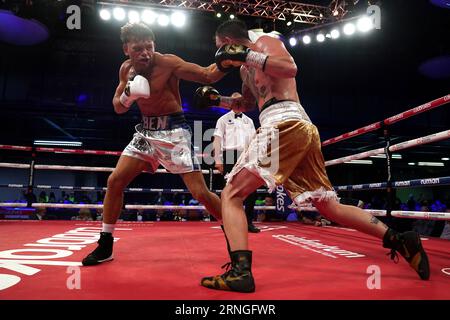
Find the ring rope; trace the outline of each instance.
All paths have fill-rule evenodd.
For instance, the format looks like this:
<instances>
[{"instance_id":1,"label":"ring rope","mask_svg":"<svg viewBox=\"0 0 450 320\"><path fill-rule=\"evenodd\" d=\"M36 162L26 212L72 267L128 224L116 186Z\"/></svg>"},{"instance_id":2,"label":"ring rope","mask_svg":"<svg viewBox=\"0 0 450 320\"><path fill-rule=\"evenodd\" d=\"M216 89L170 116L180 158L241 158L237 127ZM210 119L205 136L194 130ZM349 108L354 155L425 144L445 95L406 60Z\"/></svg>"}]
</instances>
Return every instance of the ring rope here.
<instances>
[{"instance_id":1,"label":"ring rope","mask_svg":"<svg viewBox=\"0 0 450 320\"><path fill-rule=\"evenodd\" d=\"M77 204L55 203L32 203L31 206L35 208L53 208L76 209L86 208L89 209L102 209L104 204ZM179 205L125 205L125 209L152 209L156 210L160 209L179 210L203 210L206 208L204 206L194 205L185 205L187 206ZM0 203L0 207L27 207L27 203ZM277 208L274 206L255 206L254 209L257 210L274 210Z\"/></svg>"},{"instance_id":2,"label":"ring rope","mask_svg":"<svg viewBox=\"0 0 450 320\"><path fill-rule=\"evenodd\" d=\"M390 212L392 216L400 218L425 219L430 220L450 220L450 212L433 212L411 211L395 211ZM125 209L141 209L146 210L151 209L156 210L160 209L179 210L204 210L205 206L191 206L169 205L125 205ZM32 207L37 208L62 208L79 209L83 208L94 209L99 209L103 208L103 204L72 204L50 203L32 203ZM382 210L366 209L365 211L375 216L386 216L387 210ZM27 207L27 203L0 203L0 207ZM276 206L255 206L255 210L275 210ZM313 207L301 207L300 211L318 211Z\"/></svg>"},{"instance_id":3,"label":"ring rope","mask_svg":"<svg viewBox=\"0 0 450 320\"><path fill-rule=\"evenodd\" d=\"M443 131L437 133L403 142L390 146L389 149L392 152L398 151L421 145L427 144L438 141L450 138L450 129ZM379 148L372 150L352 155L336 159L327 161L325 162L325 166L329 166L333 165L340 164L353 160L357 160L384 153L386 148Z\"/></svg>"},{"instance_id":4,"label":"ring rope","mask_svg":"<svg viewBox=\"0 0 450 320\"><path fill-rule=\"evenodd\" d=\"M400 181L392 182L392 186L398 188L403 188L419 186L435 186L450 185L450 176L446 177L431 178L421 179L417 179ZM352 185L334 186L335 190L340 191L349 191L366 190L379 189L383 189L387 187L386 181L381 183L376 183L362 184Z\"/></svg>"},{"instance_id":5,"label":"ring rope","mask_svg":"<svg viewBox=\"0 0 450 320\"><path fill-rule=\"evenodd\" d=\"M389 151L394 152L417 146L435 142L450 138L450 129L422 137L406 141L390 146ZM56 170L79 171L104 172L111 172L115 169L111 167L100 167L78 166L50 165L40 165L38 164L33 167L38 170ZM325 166L328 166L340 164L354 160L358 160L385 153L384 147L360 153L331 160L325 161ZM0 163L0 167L8 168L30 169L30 164L7 163ZM155 173L169 173L166 169L157 169ZM209 170L202 170L202 174L209 174ZM213 170L213 174L219 174L219 170ZM142 171L145 172L149 171Z\"/></svg>"},{"instance_id":6,"label":"ring rope","mask_svg":"<svg viewBox=\"0 0 450 320\"><path fill-rule=\"evenodd\" d=\"M393 210L391 212L391 216L399 218L425 219L430 220L446 220L450 221L450 212L434 212L412 211L407 211ZM371 215L380 217L387 216L387 210L367 209L362 209L365 211L371 214ZM300 207L291 206L292 209L297 209L298 211L317 212L319 211L315 207L311 205L312 206Z\"/></svg>"},{"instance_id":7,"label":"ring rope","mask_svg":"<svg viewBox=\"0 0 450 320\"><path fill-rule=\"evenodd\" d=\"M63 186L41 185L36 185L32 188L39 189L66 190L77 191L106 191L108 187L104 187L78 186ZM183 189L161 188L139 188L131 187L123 189L126 192L156 192L171 193L175 192L186 193L190 193L189 189ZM0 188L4 187L7 188L18 188L22 189L30 186L23 184L18 184L12 183L14 184L0 184ZM267 189L257 189L257 193L267 193ZM219 189L215 190L210 190L217 193L221 193L223 189Z\"/></svg>"},{"instance_id":8,"label":"ring rope","mask_svg":"<svg viewBox=\"0 0 450 320\"><path fill-rule=\"evenodd\" d=\"M447 104L450 100L450 94L439 98L406 111L388 118L380 122L374 123L347 133L342 134L336 137L326 140L322 142L322 146L326 146L338 142L376 130L380 128L382 123L385 125L390 125L394 123L408 118L435 108Z\"/></svg>"},{"instance_id":9,"label":"ring rope","mask_svg":"<svg viewBox=\"0 0 450 320\"><path fill-rule=\"evenodd\" d=\"M111 172L115 169L112 167L101 167L79 166L75 166L53 165L41 165L37 164L33 166L35 170L53 170L72 171L76 171L99 172ZM0 163L0 168L9 168L28 169L30 168L30 164L10 163ZM154 173L160 173L164 174L169 173L166 169L157 169ZM204 174L210 174L209 170L200 170ZM212 170L215 175L221 173L217 170ZM147 171L141 171L148 174L153 172Z\"/></svg>"},{"instance_id":10,"label":"ring rope","mask_svg":"<svg viewBox=\"0 0 450 320\"><path fill-rule=\"evenodd\" d=\"M75 149L63 148L43 147L39 147L34 149L34 151L39 152L67 153L68 154L77 154L104 155L121 156L122 151L97 150ZM24 146L8 145L0 144L0 149L8 150L23 151L33 151L33 147ZM204 154L196 154L196 156L203 157L207 156Z\"/></svg>"},{"instance_id":11,"label":"ring rope","mask_svg":"<svg viewBox=\"0 0 450 320\"><path fill-rule=\"evenodd\" d=\"M405 188L419 186L441 186L450 184L450 176L445 177L429 178L398 181L392 182L392 186L398 188ZM387 182L380 182L378 183L373 183L337 186L332 187L337 191L357 191L364 190L383 189L387 187ZM37 185L33 188L40 189L69 190L78 191L106 191L107 187L97 187L83 186L79 187L73 186L63 186L41 185ZM124 192L161 192L168 193L173 192L190 193L188 189L154 188L125 188ZM21 184L0 184L0 187L13 188L27 188L29 185ZM267 193L267 189L257 189L257 193ZM223 190L213 190L213 192L219 193Z\"/></svg>"}]
</instances>

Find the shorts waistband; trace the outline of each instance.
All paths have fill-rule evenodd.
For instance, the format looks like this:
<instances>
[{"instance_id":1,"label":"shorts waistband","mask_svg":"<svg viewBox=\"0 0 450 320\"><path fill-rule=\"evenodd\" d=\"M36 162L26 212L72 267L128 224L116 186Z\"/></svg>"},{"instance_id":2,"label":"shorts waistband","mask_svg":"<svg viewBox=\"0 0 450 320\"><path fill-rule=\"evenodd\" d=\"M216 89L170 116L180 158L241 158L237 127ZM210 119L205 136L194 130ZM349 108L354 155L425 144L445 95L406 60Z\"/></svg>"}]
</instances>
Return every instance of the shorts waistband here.
<instances>
[{"instance_id":1,"label":"shorts waistband","mask_svg":"<svg viewBox=\"0 0 450 320\"><path fill-rule=\"evenodd\" d=\"M142 122L141 120L142 129L147 130L152 130L156 131L163 130L169 130L181 127L186 124L186 120L183 112L178 112L173 114L158 116L142 116Z\"/></svg>"},{"instance_id":2,"label":"shorts waistband","mask_svg":"<svg viewBox=\"0 0 450 320\"><path fill-rule=\"evenodd\" d=\"M259 116L261 127L272 126L284 121L292 120L305 121L311 122L309 117L300 103L293 101L287 100L282 101L278 101L273 104L265 106L267 103L264 105Z\"/></svg>"},{"instance_id":3,"label":"shorts waistband","mask_svg":"<svg viewBox=\"0 0 450 320\"><path fill-rule=\"evenodd\" d=\"M272 105L276 104L280 102L285 102L289 101L293 102L295 101L287 100L279 100L275 98L271 98L265 102L261 108L260 112L262 113L264 110Z\"/></svg>"}]
</instances>

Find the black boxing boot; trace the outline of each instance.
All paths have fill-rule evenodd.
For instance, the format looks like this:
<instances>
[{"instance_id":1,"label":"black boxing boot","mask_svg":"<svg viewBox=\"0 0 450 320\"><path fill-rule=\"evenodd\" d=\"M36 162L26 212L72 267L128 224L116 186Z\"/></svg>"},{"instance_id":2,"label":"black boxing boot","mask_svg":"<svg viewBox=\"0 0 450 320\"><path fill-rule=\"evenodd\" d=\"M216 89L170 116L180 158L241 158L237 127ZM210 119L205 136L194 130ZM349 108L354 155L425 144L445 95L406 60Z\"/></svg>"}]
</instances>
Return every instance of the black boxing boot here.
<instances>
[{"instance_id":1,"label":"black boxing boot","mask_svg":"<svg viewBox=\"0 0 450 320\"><path fill-rule=\"evenodd\" d=\"M252 223L248 224L248 232L253 233L259 233L261 230L258 228Z\"/></svg>"},{"instance_id":2,"label":"black boxing boot","mask_svg":"<svg viewBox=\"0 0 450 320\"><path fill-rule=\"evenodd\" d=\"M105 232L101 232L100 235L97 248L82 260L83 266L89 266L96 265L108 261L113 260L113 243L114 239L111 233Z\"/></svg>"},{"instance_id":3,"label":"black boxing boot","mask_svg":"<svg viewBox=\"0 0 450 320\"><path fill-rule=\"evenodd\" d=\"M226 271L224 274L211 277L206 277L201 280L201 285L211 289L231 291L246 293L250 293L255 291L255 286L254 279L251 272L252 252L248 250L239 250L230 252L231 260L232 261L221 267L226 267Z\"/></svg>"},{"instance_id":4,"label":"black boxing boot","mask_svg":"<svg viewBox=\"0 0 450 320\"><path fill-rule=\"evenodd\" d=\"M403 233L399 233L389 228L386 232L383 239L383 247L391 249L390 256L392 260L397 263L398 261L397 251L401 254L409 264L418 274L422 280L428 280L430 276L430 271L428 257L422 246L419 233L408 231Z\"/></svg>"}]
</instances>

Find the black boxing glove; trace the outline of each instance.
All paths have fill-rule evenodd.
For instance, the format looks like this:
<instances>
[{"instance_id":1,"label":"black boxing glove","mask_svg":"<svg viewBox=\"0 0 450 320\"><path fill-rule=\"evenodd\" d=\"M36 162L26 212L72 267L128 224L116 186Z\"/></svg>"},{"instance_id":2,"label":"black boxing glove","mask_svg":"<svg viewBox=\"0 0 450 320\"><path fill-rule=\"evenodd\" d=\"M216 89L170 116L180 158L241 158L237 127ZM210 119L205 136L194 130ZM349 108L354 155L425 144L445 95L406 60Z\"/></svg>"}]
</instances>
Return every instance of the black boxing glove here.
<instances>
[{"instance_id":1,"label":"black boxing glove","mask_svg":"<svg viewBox=\"0 0 450 320\"><path fill-rule=\"evenodd\" d=\"M229 72L236 68L240 67L244 64L264 71L268 56L264 54L259 52L253 51L247 47L242 45L232 44L227 44L218 49L216 53L215 58L216 64L220 71L225 72Z\"/></svg>"},{"instance_id":2,"label":"black boxing glove","mask_svg":"<svg viewBox=\"0 0 450 320\"><path fill-rule=\"evenodd\" d=\"M210 86L202 86L204 87L199 87L196 91L194 97L194 105L196 108L203 109L214 106L219 106L221 98L220 93L214 88Z\"/></svg>"}]
</instances>

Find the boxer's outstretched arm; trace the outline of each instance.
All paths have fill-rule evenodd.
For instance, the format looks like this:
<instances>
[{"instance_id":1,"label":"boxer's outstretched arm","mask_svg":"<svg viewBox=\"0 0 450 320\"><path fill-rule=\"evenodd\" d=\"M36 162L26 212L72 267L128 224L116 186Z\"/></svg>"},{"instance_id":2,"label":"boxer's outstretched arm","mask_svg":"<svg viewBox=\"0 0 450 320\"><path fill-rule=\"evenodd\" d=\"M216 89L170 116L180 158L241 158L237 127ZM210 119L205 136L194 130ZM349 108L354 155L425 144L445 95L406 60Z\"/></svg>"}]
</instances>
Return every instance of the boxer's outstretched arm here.
<instances>
[{"instance_id":1,"label":"boxer's outstretched arm","mask_svg":"<svg viewBox=\"0 0 450 320\"><path fill-rule=\"evenodd\" d=\"M166 55L165 59L166 57L170 63L173 67L173 72L175 76L181 79L189 81L196 82L203 84L211 84L216 82L223 78L225 74L218 69L216 64L212 64L207 67L203 67L194 63L187 62L180 58L174 55Z\"/></svg>"},{"instance_id":2,"label":"boxer's outstretched arm","mask_svg":"<svg viewBox=\"0 0 450 320\"><path fill-rule=\"evenodd\" d=\"M257 103L250 89L244 84L242 86L242 95L238 94L234 94L230 97L222 96L220 100L220 106L226 109L230 109L236 112L245 112L253 110L257 107Z\"/></svg>"}]
</instances>

